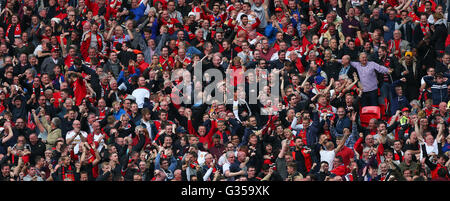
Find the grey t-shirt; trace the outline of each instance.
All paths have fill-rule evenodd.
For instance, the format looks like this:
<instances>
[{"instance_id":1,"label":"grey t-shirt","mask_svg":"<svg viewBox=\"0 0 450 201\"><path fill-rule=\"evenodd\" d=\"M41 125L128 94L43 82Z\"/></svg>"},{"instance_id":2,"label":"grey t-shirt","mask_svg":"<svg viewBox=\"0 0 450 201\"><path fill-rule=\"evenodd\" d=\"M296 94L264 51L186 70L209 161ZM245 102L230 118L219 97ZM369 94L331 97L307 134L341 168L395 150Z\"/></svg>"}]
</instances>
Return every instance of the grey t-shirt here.
<instances>
[{"instance_id":1,"label":"grey t-shirt","mask_svg":"<svg viewBox=\"0 0 450 201\"><path fill-rule=\"evenodd\" d=\"M276 167L276 169L279 174L282 178L284 180L286 179L288 174L287 173L287 167L285 158L277 158L275 162L276 164L277 169Z\"/></svg>"},{"instance_id":2,"label":"grey t-shirt","mask_svg":"<svg viewBox=\"0 0 450 201\"><path fill-rule=\"evenodd\" d=\"M97 38L98 37L94 37L96 36L91 33L89 33L87 34L91 34L90 40L91 38L90 43L90 47L96 48L96 50L98 45Z\"/></svg>"},{"instance_id":3,"label":"grey t-shirt","mask_svg":"<svg viewBox=\"0 0 450 201\"><path fill-rule=\"evenodd\" d=\"M267 25L267 21L265 16L265 12L263 6L257 7L254 5L252 5L251 10L254 11L261 22L259 26L259 28L265 28Z\"/></svg>"}]
</instances>

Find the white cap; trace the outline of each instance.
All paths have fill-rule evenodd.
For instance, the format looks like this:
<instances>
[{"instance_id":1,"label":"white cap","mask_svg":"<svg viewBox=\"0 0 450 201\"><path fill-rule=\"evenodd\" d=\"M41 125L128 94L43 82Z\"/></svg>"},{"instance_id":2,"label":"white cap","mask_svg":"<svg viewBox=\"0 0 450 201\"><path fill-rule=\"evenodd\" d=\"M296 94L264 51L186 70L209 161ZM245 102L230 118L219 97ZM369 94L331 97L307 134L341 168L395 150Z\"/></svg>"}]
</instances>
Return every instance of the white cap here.
<instances>
[{"instance_id":1,"label":"white cap","mask_svg":"<svg viewBox=\"0 0 450 201\"><path fill-rule=\"evenodd\" d=\"M55 17L51 19L51 21L55 21L58 25L61 21L61 20L62 19L58 18Z\"/></svg>"},{"instance_id":2,"label":"white cap","mask_svg":"<svg viewBox=\"0 0 450 201\"><path fill-rule=\"evenodd\" d=\"M192 16L190 15L195 16L195 13L193 12L189 12L188 16Z\"/></svg>"}]
</instances>

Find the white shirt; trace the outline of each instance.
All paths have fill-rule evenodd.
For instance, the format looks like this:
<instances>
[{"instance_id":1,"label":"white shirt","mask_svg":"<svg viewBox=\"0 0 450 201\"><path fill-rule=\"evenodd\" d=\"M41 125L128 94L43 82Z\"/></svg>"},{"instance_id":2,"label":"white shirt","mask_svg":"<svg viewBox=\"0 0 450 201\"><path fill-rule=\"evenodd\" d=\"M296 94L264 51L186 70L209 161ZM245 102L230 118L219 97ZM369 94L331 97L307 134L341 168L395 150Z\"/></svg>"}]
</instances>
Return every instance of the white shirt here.
<instances>
[{"instance_id":1,"label":"white shirt","mask_svg":"<svg viewBox=\"0 0 450 201\"><path fill-rule=\"evenodd\" d=\"M297 54L298 59L299 58L302 58L302 55L298 52L294 50L290 51L287 51L286 54L285 58L290 61L291 61L290 58L290 54ZM276 53L277 55L278 58L278 52ZM272 56L273 58L273 55Z\"/></svg>"},{"instance_id":2,"label":"white shirt","mask_svg":"<svg viewBox=\"0 0 450 201\"><path fill-rule=\"evenodd\" d=\"M329 170L330 172L333 168L333 161L335 157L335 151L333 150L330 151L326 150L321 150L320 153L320 158L321 162L324 161L328 162L329 166Z\"/></svg>"},{"instance_id":3,"label":"white shirt","mask_svg":"<svg viewBox=\"0 0 450 201\"><path fill-rule=\"evenodd\" d=\"M42 45L38 45L35 49L33 53L34 55L38 55L38 52L42 52Z\"/></svg>"},{"instance_id":4,"label":"white shirt","mask_svg":"<svg viewBox=\"0 0 450 201\"><path fill-rule=\"evenodd\" d=\"M151 134L152 132L151 125L150 121L146 121L143 119L141 119L141 124L144 124L145 125L147 130L149 134L150 139L153 140Z\"/></svg>"},{"instance_id":5,"label":"white shirt","mask_svg":"<svg viewBox=\"0 0 450 201\"><path fill-rule=\"evenodd\" d=\"M435 139L433 143L431 146L429 146L425 143L426 152L427 152L426 154L428 155L434 152L436 154L440 153L439 152L437 144L437 142ZM421 149L420 160L423 158L423 152L421 148L420 151Z\"/></svg>"},{"instance_id":6,"label":"white shirt","mask_svg":"<svg viewBox=\"0 0 450 201\"><path fill-rule=\"evenodd\" d=\"M102 152L101 151L103 148L105 144L104 139L104 138L100 140L99 140L101 136L105 135L103 134L99 134L95 135L94 133L94 142L98 142L98 144L99 144L97 148L98 152Z\"/></svg>"},{"instance_id":7,"label":"white shirt","mask_svg":"<svg viewBox=\"0 0 450 201\"><path fill-rule=\"evenodd\" d=\"M81 142L81 138L82 137L79 136L75 137L71 144L75 144L74 149L74 154L78 154L80 149L79 150L79 145ZM72 129L71 131L69 131L66 135L66 142L69 139L73 138L76 134ZM80 132L84 138L87 138L88 134L84 131L79 130L81 131Z\"/></svg>"},{"instance_id":8,"label":"white shirt","mask_svg":"<svg viewBox=\"0 0 450 201\"><path fill-rule=\"evenodd\" d=\"M427 20L429 24L434 24L435 22L434 16L432 15L430 15ZM444 20L447 21L447 15L449 14L445 13L444 16Z\"/></svg>"},{"instance_id":9,"label":"white shirt","mask_svg":"<svg viewBox=\"0 0 450 201\"><path fill-rule=\"evenodd\" d=\"M256 18L249 14L247 15L248 19L248 24L252 24L256 23ZM242 12L238 13L238 14L236 19L240 26L242 26L241 15L246 14Z\"/></svg>"},{"instance_id":10,"label":"white shirt","mask_svg":"<svg viewBox=\"0 0 450 201\"><path fill-rule=\"evenodd\" d=\"M224 166L224 165L227 161L226 157L226 153L221 156L220 157L218 161L218 165L220 166Z\"/></svg>"},{"instance_id":11,"label":"white shirt","mask_svg":"<svg viewBox=\"0 0 450 201\"><path fill-rule=\"evenodd\" d=\"M228 162L227 160L226 153L225 153L219 158L218 163L219 164L217 165L222 166ZM235 157L237 157L237 151L235 151Z\"/></svg>"},{"instance_id":12,"label":"white shirt","mask_svg":"<svg viewBox=\"0 0 450 201\"><path fill-rule=\"evenodd\" d=\"M136 99L136 103L138 104L138 108L143 108L143 106L145 98L150 98L150 91L148 89L144 88L136 88L132 93L132 97L133 95Z\"/></svg>"},{"instance_id":13,"label":"white shirt","mask_svg":"<svg viewBox=\"0 0 450 201\"><path fill-rule=\"evenodd\" d=\"M276 52L271 56L270 61L273 61L279 59L278 52L279 51Z\"/></svg>"},{"instance_id":14,"label":"white shirt","mask_svg":"<svg viewBox=\"0 0 450 201\"><path fill-rule=\"evenodd\" d=\"M230 171L230 167L231 165L227 160L226 162L223 166L223 172L224 176L226 171ZM228 177L227 180L230 181L234 181L234 177Z\"/></svg>"},{"instance_id":15,"label":"white shirt","mask_svg":"<svg viewBox=\"0 0 450 201\"><path fill-rule=\"evenodd\" d=\"M230 165L231 165L227 160L226 162L223 166L223 173L226 173L224 172L229 171Z\"/></svg>"}]
</instances>

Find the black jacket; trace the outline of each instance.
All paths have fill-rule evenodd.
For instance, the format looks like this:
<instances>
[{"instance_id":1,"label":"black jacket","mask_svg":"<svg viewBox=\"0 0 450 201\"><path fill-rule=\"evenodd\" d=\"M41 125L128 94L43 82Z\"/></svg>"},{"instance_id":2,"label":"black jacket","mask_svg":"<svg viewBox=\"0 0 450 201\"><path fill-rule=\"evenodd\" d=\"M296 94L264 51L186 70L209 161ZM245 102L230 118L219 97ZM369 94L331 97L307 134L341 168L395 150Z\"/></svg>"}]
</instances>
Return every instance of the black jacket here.
<instances>
[{"instance_id":1,"label":"black jacket","mask_svg":"<svg viewBox=\"0 0 450 201\"><path fill-rule=\"evenodd\" d=\"M45 157L44 156L44 154L46 149L46 145L39 139L37 143L34 145L31 143L29 143L29 144L31 148L30 160L30 164L33 165L35 164L35 160L37 156Z\"/></svg>"},{"instance_id":2,"label":"black jacket","mask_svg":"<svg viewBox=\"0 0 450 201\"><path fill-rule=\"evenodd\" d=\"M328 81L329 80L332 78L334 78L334 80L338 80L339 78L339 73L342 67L338 62L325 61L324 59L324 64L321 69L327 74Z\"/></svg>"}]
</instances>

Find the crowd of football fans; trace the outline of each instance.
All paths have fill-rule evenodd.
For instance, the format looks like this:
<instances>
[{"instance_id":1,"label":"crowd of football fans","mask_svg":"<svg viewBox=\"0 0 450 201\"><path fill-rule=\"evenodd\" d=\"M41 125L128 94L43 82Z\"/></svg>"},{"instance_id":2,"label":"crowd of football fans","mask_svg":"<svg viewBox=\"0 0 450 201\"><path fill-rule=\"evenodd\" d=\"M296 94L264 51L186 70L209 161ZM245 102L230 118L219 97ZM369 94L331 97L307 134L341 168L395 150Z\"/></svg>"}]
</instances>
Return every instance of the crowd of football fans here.
<instances>
[{"instance_id":1,"label":"crowd of football fans","mask_svg":"<svg viewBox=\"0 0 450 201\"><path fill-rule=\"evenodd\" d=\"M450 51L448 35L448 13L450 1L440 0L166 0L0 0L0 180L5 181L410 181L449 180L450 122ZM266 86L255 88L264 79L269 80ZM216 89L211 95L205 91L211 86ZM238 79L225 80L226 75L233 75ZM218 95L223 95L223 101L214 100ZM273 90L278 98L270 99ZM195 77L193 71L202 73Z\"/></svg>"}]
</instances>

